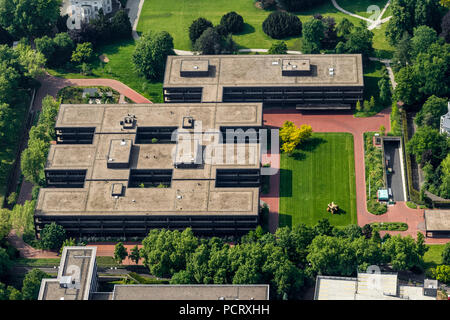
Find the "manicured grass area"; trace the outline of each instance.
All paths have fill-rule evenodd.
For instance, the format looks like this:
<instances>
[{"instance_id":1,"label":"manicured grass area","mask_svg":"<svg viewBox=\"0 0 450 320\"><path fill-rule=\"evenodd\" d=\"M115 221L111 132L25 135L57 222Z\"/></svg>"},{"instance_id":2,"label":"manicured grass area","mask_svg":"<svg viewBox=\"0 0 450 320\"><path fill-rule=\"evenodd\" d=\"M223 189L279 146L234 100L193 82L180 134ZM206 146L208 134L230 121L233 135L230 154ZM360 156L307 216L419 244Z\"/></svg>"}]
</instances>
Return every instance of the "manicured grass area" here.
<instances>
[{"instance_id":1,"label":"manicured grass area","mask_svg":"<svg viewBox=\"0 0 450 320\"><path fill-rule=\"evenodd\" d=\"M60 258L50 258L32 259L21 258L14 260L14 261L16 265L32 267L48 267L59 266L60 262Z\"/></svg>"},{"instance_id":2,"label":"manicured grass area","mask_svg":"<svg viewBox=\"0 0 450 320\"><path fill-rule=\"evenodd\" d=\"M445 245L443 244L436 244L434 245L428 245L426 246L430 249L425 253L424 257L424 261L427 265L429 267L433 267L437 265L442 264L442 253L444 249Z\"/></svg>"},{"instance_id":3,"label":"manicured grass area","mask_svg":"<svg viewBox=\"0 0 450 320\"><path fill-rule=\"evenodd\" d=\"M301 146L290 156L282 153L280 167L280 217L279 222L280 226L293 226L300 223L304 223L308 225L313 225L323 218L328 218L331 224L338 226L357 223L356 208L354 153L353 136L348 133L313 133L312 138L306 143ZM326 211L327 205L333 201L340 206L340 213L333 215Z\"/></svg>"},{"instance_id":4,"label":"manicured grass area","mask_svg":"<svg viewBox=\"0 0 450 320\"><path fill-rule=\"evenodd\" d=\"M22 266L35 267L48 267L59 266L60 262L60 258L52 258L30 259L20 258L15 260L14 260L16 265ZM96 261L98 266L103 268L112 267L116 267L121 266L116 263L113 257L105 256L97 256Z\"/></svg>"},{"instance_id":5,"label":"manicured grass area","mask_svg":"<svg viewBox=\"0 0 450 320\"><path fill-rule=\"evenodd\" d=\"M193 20L203 17L209 20L214 24L218 24L222 16L227 12L234 11L241 15L244 19L245 25L244 31L240 34L234 35L233 38L240 48L257 48L268 49L275 40L266 35L262 30L262 23L271 11L256 8L253 0L217 0L213 1L205 0L168 0L164 1L152 0L146 0L143 6L138 26L137 28L138 32L144 32L148 30L161 31L166 31L170 33L174 39L174 44L176 49L187 50L191 50L191 44L188 35L188 29ZM318 13L335 18L337 23L345 17L356 25L362 20L349 16L335 9L330 1L311 10L295 13L303 23L311 19L314 14ZM294 38L285 39L290 50L300 50L301 44L301 38L293 37ZM353 6L353 1L347 0L341 0L339 4L345 8L349 5ZM368 8L365 3L370 0L365 0L358 8L359 11L364 11ZM376 4L386 2L382 0L371 1ZM379 33L378 28L373 31Z\"/></svg>"},{"instance_id":6,"label":"manicured grass area","mask_svg":"<svg viewBox=\"0 0 450 320\"><path fill-rule=\"evenodd\" d=\"M101 46L96 50L97 57L104 54L111 60L107 63L103 63L96 57L90 64L92 70L90 76L85 76L79 73L78 70L49 70L49 73L55 76L67 78L110 78L118 80L122 82L149 99L155 103L163 103L162 90L162 81L152 83L138 75L133 69L132 56L135 46L135 40L126 40L107 45Z\"/></svg>"}]
</instances>

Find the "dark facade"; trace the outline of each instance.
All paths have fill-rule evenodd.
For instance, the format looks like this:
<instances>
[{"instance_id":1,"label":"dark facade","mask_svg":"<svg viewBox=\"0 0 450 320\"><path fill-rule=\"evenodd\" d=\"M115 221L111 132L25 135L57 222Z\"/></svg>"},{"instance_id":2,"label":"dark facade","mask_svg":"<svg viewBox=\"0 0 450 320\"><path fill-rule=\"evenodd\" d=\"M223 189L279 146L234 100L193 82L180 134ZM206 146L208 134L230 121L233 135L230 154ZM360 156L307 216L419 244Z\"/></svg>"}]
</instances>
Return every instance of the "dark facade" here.
<instances>
[{"instance_id":1,"label":"dark facade","mask_svg":"<svg viewBox=\"0 0 450 320\"><path fill-rule=\"evenodd\" d=\"M352 109L358 101L363 101L364 85L362 71L362 60L360 55L304 55L268 56L246 56L168 57L164 85L164 102L169 103L193 103L214 101L231 103L244 102L261 102L264 106L291 107L307 110L336 109ZM197 69L193 73L188 72L189 67Z\"/></svg>"}]
</instances>

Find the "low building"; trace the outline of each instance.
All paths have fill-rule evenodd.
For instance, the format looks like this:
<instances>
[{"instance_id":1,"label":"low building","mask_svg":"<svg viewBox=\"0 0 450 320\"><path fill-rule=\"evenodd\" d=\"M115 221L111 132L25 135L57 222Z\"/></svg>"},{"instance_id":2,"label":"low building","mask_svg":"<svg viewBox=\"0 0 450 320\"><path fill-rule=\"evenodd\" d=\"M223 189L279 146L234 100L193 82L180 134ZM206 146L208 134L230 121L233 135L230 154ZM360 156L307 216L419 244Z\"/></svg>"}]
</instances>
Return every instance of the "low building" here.
<instances>
[{"instance_id":1,"label":"low building","mask_svg":"<svg viewBox=\"0 0 450 320\"><path fill-rule=\"evenodd\" d=\"M95 236L144 237L153 228L162 228L182 230L190 226L197 235L242 235L255 228L259 220L260 165L260 145L257 130L262 127L262 105L257 103L237 104L204 103L200 104L167 104L61 105L56 123L57 144L51 145L45 170L46 187L40 189L35 212L35 228L38 236L45 225L54 222L63 226L70 237ZM233 134L235 129L255 129L254 137L249 136L241 141L232 134L230 140L226 134L229 129Z\"/></svg>"},{"instance_id":2,"label":"low building","mask_svg":"<svg viewBox=\"0 0 450 320\"><path fill-rule=\"evenodd\" d=\"M81 29L81 23L88 23L92 19L97 18L101 9L105 15L111 14L116 11L120 8L120 2L117 0L65 0L65 3L63 7L66 11L61 14L69 14L69 22L68 27L73 27L69 29Z\"/></svg>"},{"instance_id":3,"label":"low building","mask_svg":"<svg viewBox=\"0 0 450 320\"><path fill-rule=\"evenodd\" d=\"M314 54L310 55L243 55L169 56L167 60L163 87L164 95L164 101L170 103L203 102L261 102L265 105L282 107L287 106L295 106L299 109L314 110L327 109L349 109L355 106L358 100L362 101L364 85L362 58L361 54Z\"/></svg>"},{"instance_id":4,"label":"low building","mask_svg":"<svg viewBox=\"0 0 450 320\"><path fill-rule=\"evenodd\" d=\"M413 286L400 284L398 278L397 274L387 273L376 274L372 273L358 273L357 278L348 277L317 276L316 281L315 294L314 299L317 300L436 300L437 290L437 281L425 279L425 286Z\"/></svg>"},{"instance_id":5,"label":"low building","mask_svg":"<svg viewBox=\"0 0 450 320\"><path fill-rule=\"evenodd\" d=\"M38 300L90 300L92 292L97 291L97 277L96 254L96 247L84 247L64 247L58 271L58 275L56 279L42 279Z\"/></svg>"},{"instance_id":6,"label":"low building","mask_svg":"<svg viewBox=\"0 0 450 320\"><path fill-rule=\"evenodd\" d=\"M446 134L450 136L450 100L448 103L448 112L444 115L441 116L440 121L440 132L444 134Z\"/></svg>"},{"instance_id":7,"label":"low building","mask_svg":"<svg viewBox=\"0 0 450 320\"><path fill-rule=\"evenodd\" d=\"M425 222L426 236L429 237L438 237L436 238L450 237L450 210L425 210Z\"/></svg>"},{"instance_id":8,"label":"low building","mask_svg":"<svg viewBox=\"0 0 450 320\"><path fill-rule=\"evenodd\" d=\"M42 279L38 300L43 300L269 300L269 285L260 284L250 285L115 285L112 292L97 292L97 285L98 280L96 262L96 247L65 247L62 256L58 272L58 277L55 279Z\"/></svg>"}]
</instances>

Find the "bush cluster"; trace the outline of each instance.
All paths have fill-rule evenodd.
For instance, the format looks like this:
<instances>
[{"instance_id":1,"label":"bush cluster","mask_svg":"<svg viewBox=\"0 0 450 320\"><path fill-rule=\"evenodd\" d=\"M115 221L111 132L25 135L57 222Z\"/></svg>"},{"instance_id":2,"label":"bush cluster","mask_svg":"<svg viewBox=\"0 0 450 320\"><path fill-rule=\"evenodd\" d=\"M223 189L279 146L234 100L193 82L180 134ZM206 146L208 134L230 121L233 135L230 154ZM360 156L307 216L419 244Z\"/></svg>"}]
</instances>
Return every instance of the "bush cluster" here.
<instances>
[{"instance_id":1,"label":"bush cluster","mask_svg":"<svg viewBox=\"0 0 450 320\"><path fill-rule=\"evenodd\" d=\"M265 33L272 38L276 39L280 39L292 36L300 36L302 33L302 24L299 18L296 16L287 12L275 11L270 14L264 21L262 25L264 33Z\"/></svg>"}]
</instances>

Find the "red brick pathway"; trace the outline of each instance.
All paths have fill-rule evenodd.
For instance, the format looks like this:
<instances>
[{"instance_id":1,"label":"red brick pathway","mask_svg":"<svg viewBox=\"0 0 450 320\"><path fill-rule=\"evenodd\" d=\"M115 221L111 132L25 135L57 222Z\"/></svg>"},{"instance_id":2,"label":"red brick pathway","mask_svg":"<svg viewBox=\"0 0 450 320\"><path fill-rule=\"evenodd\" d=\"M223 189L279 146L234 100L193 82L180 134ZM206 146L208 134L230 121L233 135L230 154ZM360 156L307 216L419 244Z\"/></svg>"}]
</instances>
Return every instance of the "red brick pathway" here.
<instances>
[{"instance_id":1,"label":"red brick pathway","mask_svg":"<svg viewBox=\"0 0 450 320\"><path fill-rule=\"evenodd\" d=\"M22 238L18 236L13 229L7 237L11 245L15 247L19 251L21 258L60 258L56 252L36 249L24 242Z\"/></svg>"},{"instance_id":2,"label":"red brick pathway","mask_svg":"<svg viewBox=\"0 0 450 320\"><path fill-rule=\"evenodd\" d=\"M278 169L277 174L270 177L270 192L265 195L261 195L261 200L268 204L269 210L269 224L268 228L271 233L275 233L275 232L278 227L279 198L279 192L280 178L279 174L280 162L280 155L278 154L271 155L269 150L268 154L263 154L261 164L271 163L271 168Z\"/></svg>"},{"instance_id":3,"label":"red brick pathway","mask_svg":"<svg viewBox=\"0 0 450 320\"><path fill-rule=\"evenodd\" d=\"M374 116L366 118L356 118L351 114L328 114L318 113L314 114L308 113L304 114L294 109L268 109L264 111L264 125L272 127L281 127L284 122L288 120L293 122L298 126L302 124L310 124L314 132L351 132L354 138L354 148L356 187L357 213L358 224L362 226L368 223L375 222L407 222L410 228L405 232L396 232L404 235L408 234L415 237L418 231L423 231L424 227L424 221L423 210L408 208L404 202L399 202L395 205L390 207L386 214L378 216L369 213L366 208L366 194L363 133L370 131L379 131L380 126L384 125L386 131L390 131L390 123L389 119L390 109L386 109ZM427 239L427 243L447 243L450 239ZM278 214L271 213L270 217L274 219L268 223L272 226L278 224ZM270 198L271 203L276 204L272 207L274 211L279 208L278 200Z\"/></svg>"}]
</instances>

